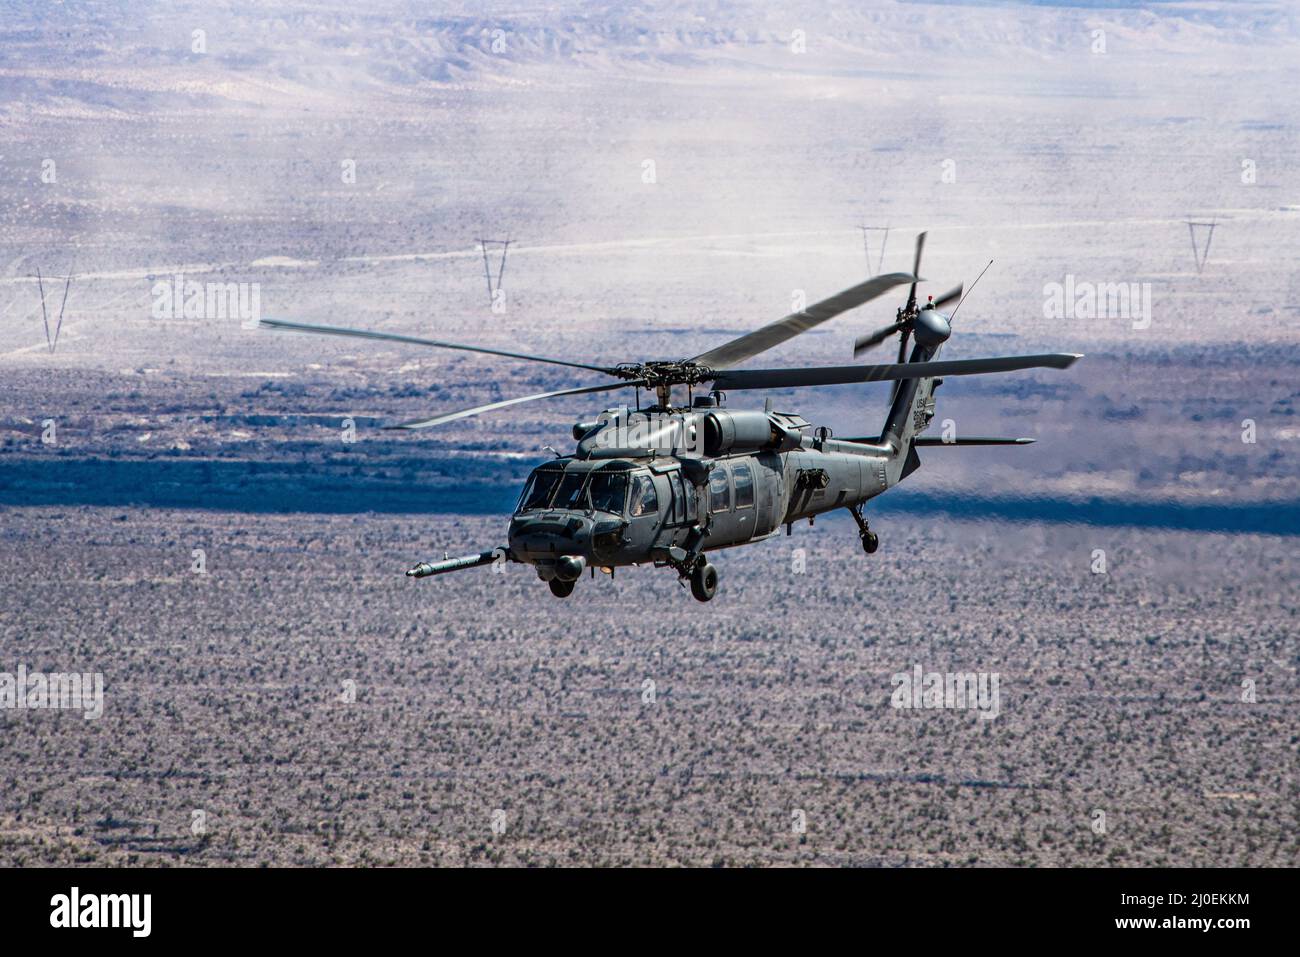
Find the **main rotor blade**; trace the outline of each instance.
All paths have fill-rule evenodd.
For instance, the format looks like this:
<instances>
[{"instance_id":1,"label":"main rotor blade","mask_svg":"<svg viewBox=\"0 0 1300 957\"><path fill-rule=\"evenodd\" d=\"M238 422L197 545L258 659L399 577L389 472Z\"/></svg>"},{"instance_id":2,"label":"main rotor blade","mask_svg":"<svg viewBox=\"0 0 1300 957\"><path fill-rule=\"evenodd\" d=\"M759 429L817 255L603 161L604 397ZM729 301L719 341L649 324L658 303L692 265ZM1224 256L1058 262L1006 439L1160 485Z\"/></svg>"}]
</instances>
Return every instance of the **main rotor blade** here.
<instances>
[{"instance_id":1,"label":"main rotor blade","mask_svg":"<svg viewBox=\"0 0 1300 957\"><path fill-rule=\"evenodd\" d=\"M1032 368L1068 368L1082 355L1061 353L1022 356L893 364L820 367L786 369L722 371L713 377L714 386L724 390L767 389L840 384L873 381L882 381L1014 371Z\"/></svg>"},{"instance_id":2,"label":"main rotor blade","mask_svg":"<svg viewBox=\"0 0 1300 957\"><path fill-rule=\"evenodd\" d=\"M474 352L601 372L610 375L618 375L617 371L610 368L484 347L466 345L384 332L293 322L275 319L261 319L260 325L269 328L368 339L416 344L440 348Z\"/></svg>"},{"instance_id":3,"label":"main rotor blade","mask_svg":"<svg viewBox=\"0 0 1300 957\"><path fill-rule=\"evenodd\" d=\"M898 285L914 281L916 277L905 273L893 273L877 276L808 307L800 312L792 314L689 360L716 369L728 368L794 337L848 310L868 302Z\"/></svg>"},{"instance_id":4,"label":"main rotor blade","mask_svg":"<svg viewBox=\"0 0 1300 957\"><path fill-rule=\"evenodd\" d=\"M862 353L880 344L893 335L907 327L908 321L900 321L883 328L868 336L860 337L855 341L853 353L855 358Z\"/></svg>"},{"instance_id":5,"label":"main rotor blade","mask_svg":"<svg viewBox=\"0 0 1300 957\"><path fill-rule=\"evenodd\" d=\"M972 292L992 264L994 260L991 259L982 270L973 283L970 291ZM948 317L948 321L951 323L969 293L965 293L962 297L953 311Z\"/></svg>"},{"instance_id":6,"label":"main rotor blade","mask_svg":"<svg viewBox=\"0 0 1300 957\"><path fill-rule=\"evenodd\" d=\"M592 393L646 385L645 380L632 380L593 386L570 388L508 399L428 419L410 421L384 426L385 429L418 429L430 427L473 416L486 412L522 403L554 397Z\"/></svg>"}]
</instances>

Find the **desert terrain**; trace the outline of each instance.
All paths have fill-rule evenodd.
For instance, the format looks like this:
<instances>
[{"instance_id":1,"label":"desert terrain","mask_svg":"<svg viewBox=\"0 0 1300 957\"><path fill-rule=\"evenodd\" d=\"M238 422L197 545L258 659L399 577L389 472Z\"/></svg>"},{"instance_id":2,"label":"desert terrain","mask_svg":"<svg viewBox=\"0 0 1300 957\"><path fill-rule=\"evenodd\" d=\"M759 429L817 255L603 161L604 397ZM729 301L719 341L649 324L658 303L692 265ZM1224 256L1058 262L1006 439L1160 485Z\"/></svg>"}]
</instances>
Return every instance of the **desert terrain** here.
<instances>
[{"instance_id":1,"label":"desert terrain","mask_svg":"<svg viewBox=\"0 0 1300 957\"><path fill-rule=\"evenodd\" d=\"M1290 6L1264 2L1057 4L911 3L379 4L5 5L0 41L0 668L102 673L105 714L0 710L0 864L266 865L393 864L1042 866L1295 865L1300 859L1298 628L1300 219L1297 22ZM414 562L498 546L524 475L602 407L600 396L535 403L412 434L381 431L384 423L587 382L583 372L478 355L266 331L231 316L158 315L158 283L244 283L266 317L361 327L601 363L690 356L881 271L906 270L917 232L928 229L923 290L936 294L989 268L959 310L944 359L1068 350L1086 355L1074 368L945 381L934 428L1037 438L1025 448L924 450L920 471L870 506L882 551L864 557L847 516L719 557L720 595L701 606L664 571L598 576L560 602L524 567L411 582L401 573ZM914 667L1000 675L1000 714L893 709L891 676ZM889 392L878 384L775 392L773 404L849 436L878 430ZM851 362L853 338L890 322L900 301L888 295L752 361L755 367ZM1049 290L1070 281L1145 289L1146 315L1053 315ZM734 394L732 407L761 407L766 394ZM482 239L511 239L499 285L500 252Z\"/></svg>"}]
</instances>

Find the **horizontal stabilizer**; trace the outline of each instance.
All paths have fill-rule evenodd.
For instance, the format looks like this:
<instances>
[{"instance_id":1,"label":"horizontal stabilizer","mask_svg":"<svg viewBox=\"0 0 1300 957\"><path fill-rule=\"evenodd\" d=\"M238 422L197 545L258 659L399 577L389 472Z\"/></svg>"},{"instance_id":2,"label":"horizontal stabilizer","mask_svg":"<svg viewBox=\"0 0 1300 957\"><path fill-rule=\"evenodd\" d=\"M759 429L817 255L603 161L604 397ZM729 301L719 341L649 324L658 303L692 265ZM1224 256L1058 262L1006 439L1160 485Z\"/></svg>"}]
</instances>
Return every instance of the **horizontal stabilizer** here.
<instances>
[{"instance_id":1,"label":"horizontal stabilizer","mask_svg":"<svg viewBox=\"0 0 1300 957\"><path fill-rule=\"evenodd\" d=\"M1032 444L1036 439L1031 438L977 437L960 437L949 440L945 440L942 436L925 436L914 438L914 445L921 447L958 446L987 446L1020 445Z\"/></svg>"}]
</instances>

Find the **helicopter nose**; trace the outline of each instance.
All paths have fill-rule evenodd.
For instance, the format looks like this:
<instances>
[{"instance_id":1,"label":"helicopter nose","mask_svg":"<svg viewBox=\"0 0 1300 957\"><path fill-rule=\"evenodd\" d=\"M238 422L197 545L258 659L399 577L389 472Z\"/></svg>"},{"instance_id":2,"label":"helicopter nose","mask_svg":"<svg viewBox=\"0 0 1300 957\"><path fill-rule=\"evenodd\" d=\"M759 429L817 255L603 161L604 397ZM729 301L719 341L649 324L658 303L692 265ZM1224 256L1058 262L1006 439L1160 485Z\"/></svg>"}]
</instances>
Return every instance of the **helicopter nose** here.
<instances>
[{"instance_id":1,"label":"helicopter nose","mask_svg":"<svg viewBox=\"0 0 1300 957\"><path fill-rule=\"evenodd\" d=\"M557 556L586 554L590 541L591 522L584 517L554 513L548 513L535 517L518 517L513 520L509 529L508 538L511 551L522 556L537 558L553 558Z\"/></svg>"}]
</instances>

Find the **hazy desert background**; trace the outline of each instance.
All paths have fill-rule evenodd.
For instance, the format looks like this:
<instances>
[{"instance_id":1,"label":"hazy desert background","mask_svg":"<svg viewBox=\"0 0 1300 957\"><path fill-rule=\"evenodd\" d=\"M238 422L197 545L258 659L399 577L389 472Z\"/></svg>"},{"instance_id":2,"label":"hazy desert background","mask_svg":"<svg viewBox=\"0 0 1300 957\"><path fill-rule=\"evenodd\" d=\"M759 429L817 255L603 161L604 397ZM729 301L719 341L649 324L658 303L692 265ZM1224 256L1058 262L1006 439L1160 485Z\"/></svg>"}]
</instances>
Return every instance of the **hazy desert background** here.
<instances>
[{"instance_id":1,"label":"hazy desert background","mask_svg":"<svg viewBox=\"0 0 1300 957\"><path fill-rule=\"evenodd\" d=\"M1297 15L1288 4L675 3L627 4L0 4L0 667L104 673L105 716L0 712L0 863L82 863L1296 864L1300 819L1296 537L1300 532L1300 424L1296 423L1300 237ZM651 569L588 582L560 603L524 568L412 582L400 575L414 561L497 546L522 476L602 404L585 398L536 404L413 435L379 432L380 423L588 381L578 372L434 350L245 330L237 320L155 318L150 307L159 277L259 284L263 316L359 326L607 363L691 355L869 276L906 268L917 231L930 230L923 271L934 294L991 267L959 312L945 358L1051 351L1086 353L1072 370L945 381L936 415L966 433L1036 436L1030 448L927 450L921 470L872 509L882 552L865 559L850 521L833 520L719 559L723 590L708 607ZM1002 716L892 710L889 676L914 665L1002 674ZM1045 286L1066 279L1151 284L1151 321L1045 317ZM850 362L854 336L889 322L898 301L887 296L755 360L761 366ZM887 386L774 392L775 405L856 435L879 427ZM491 311L477 238L509 238L504 313ZM54 313L72 272L64 324L51 351L33 275L40 269ZM1217 223L1199 271L1187 221Z\"/></svg>"}]
</instances>

